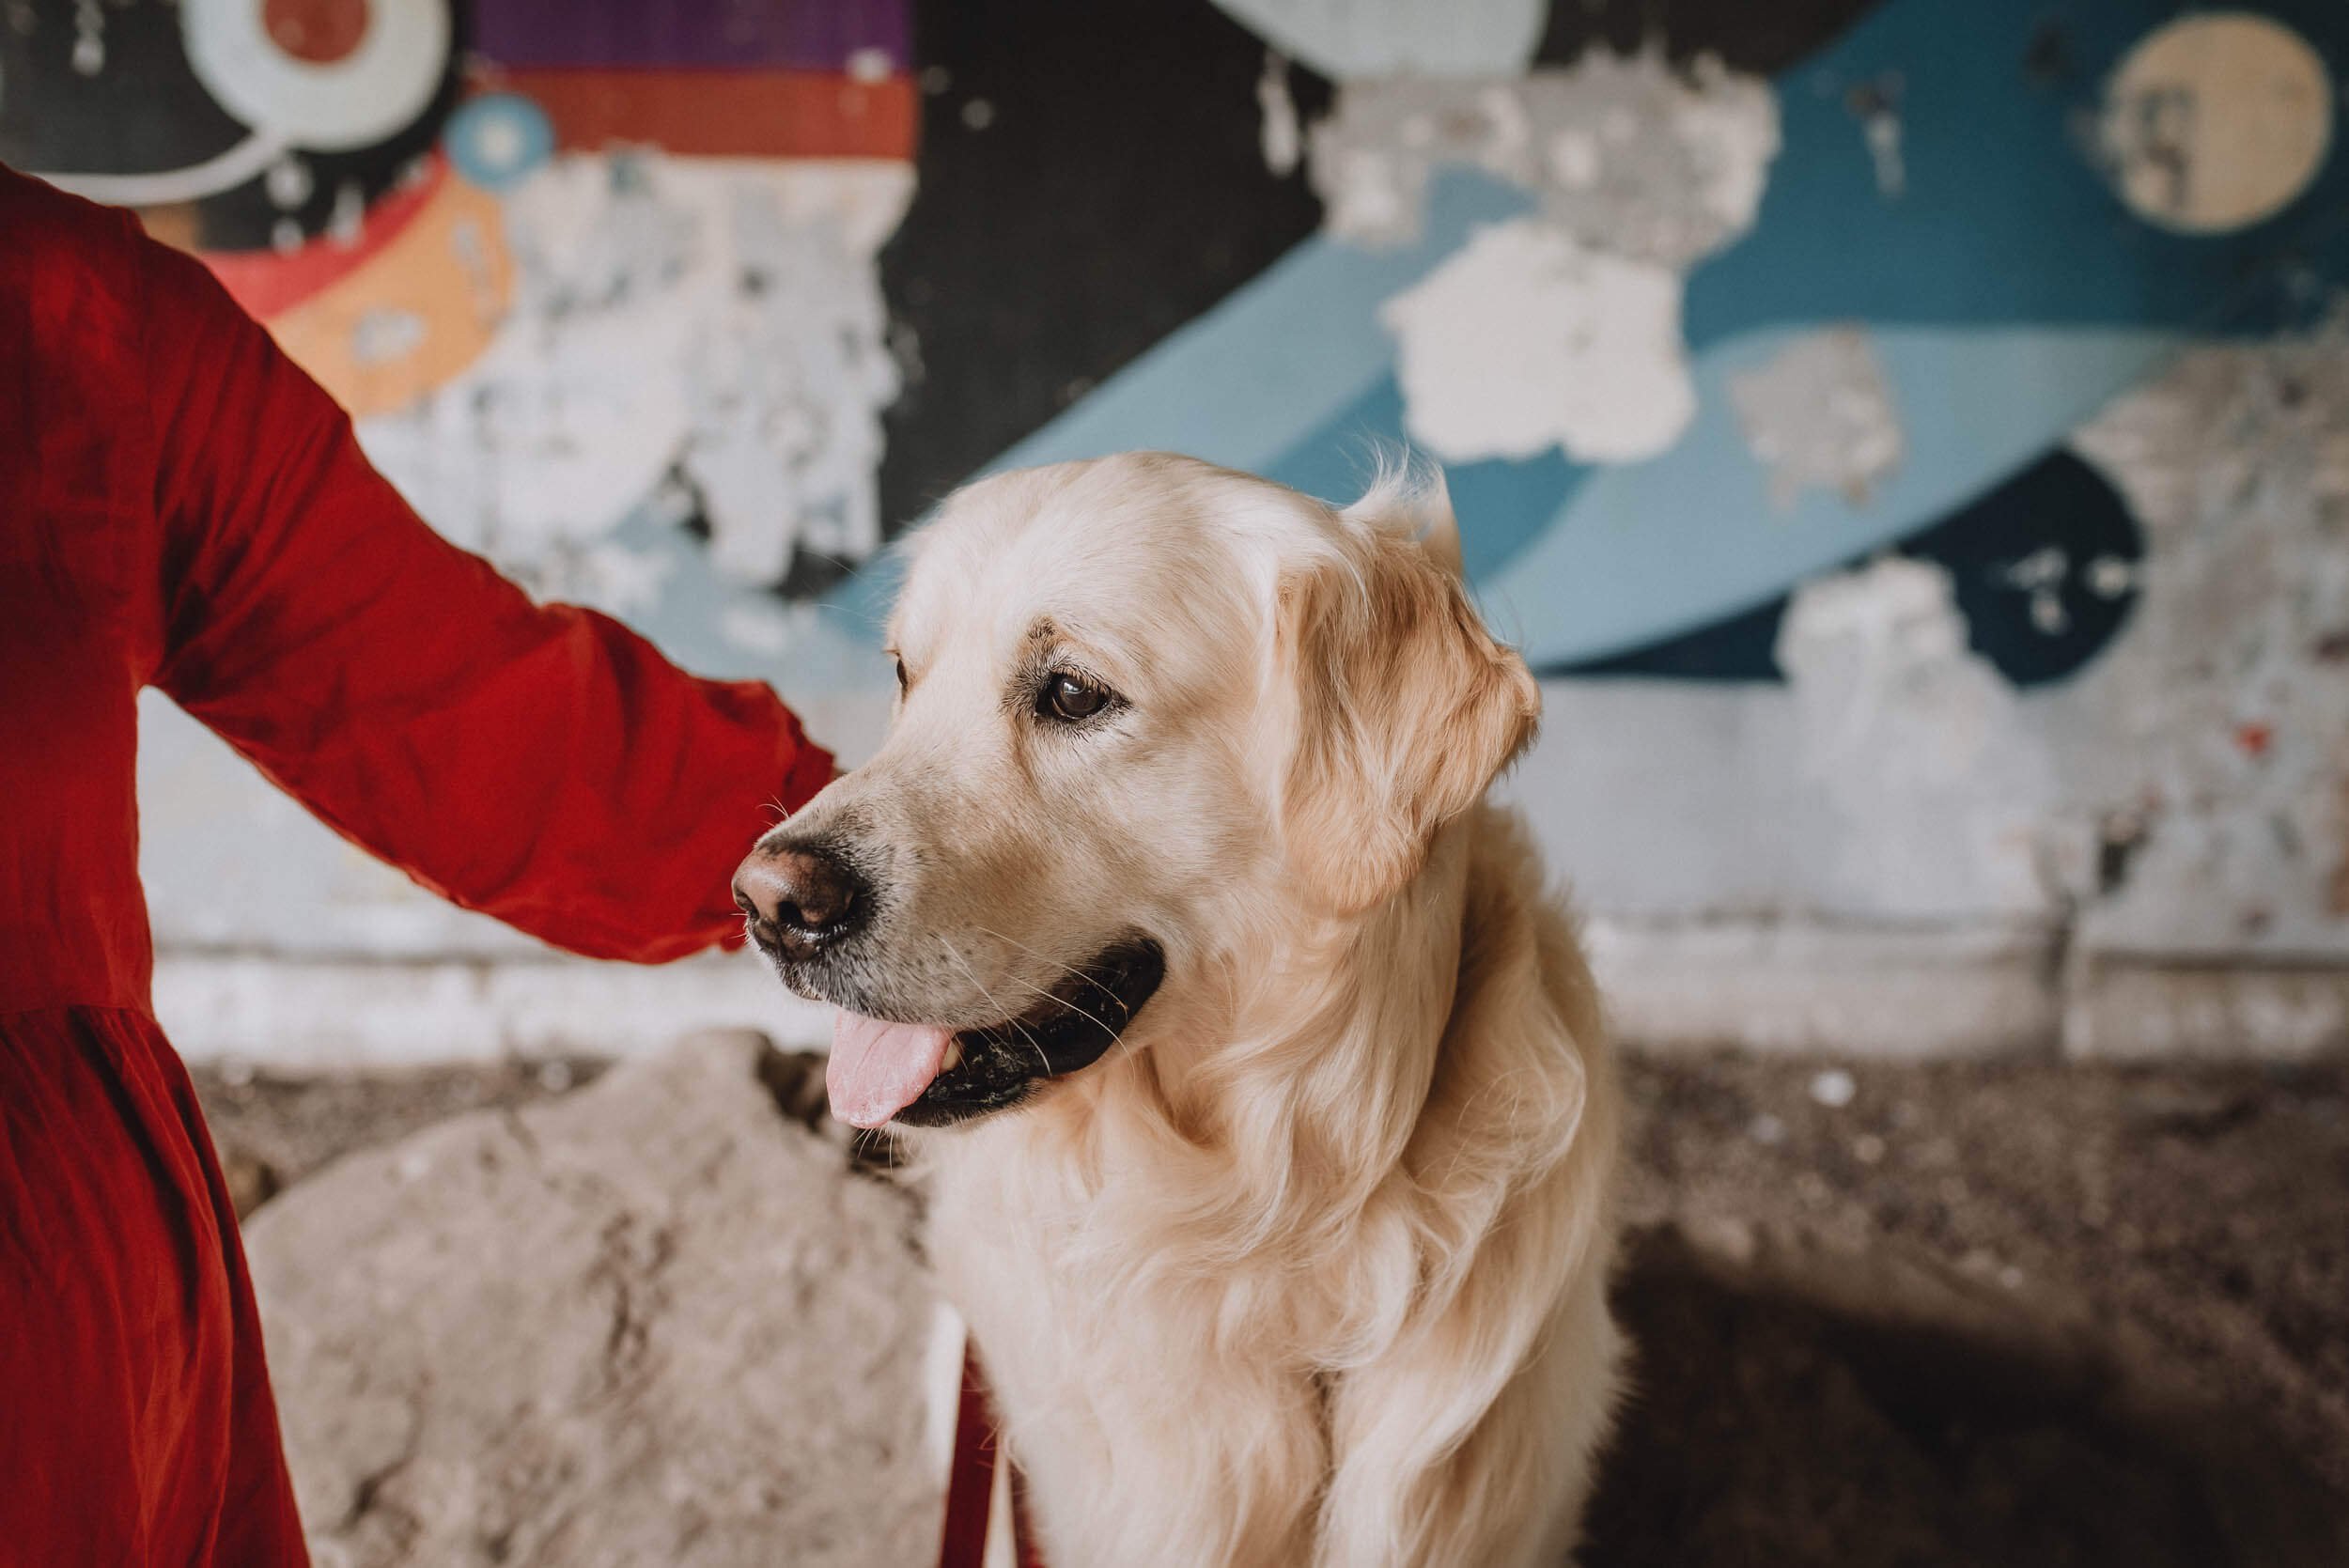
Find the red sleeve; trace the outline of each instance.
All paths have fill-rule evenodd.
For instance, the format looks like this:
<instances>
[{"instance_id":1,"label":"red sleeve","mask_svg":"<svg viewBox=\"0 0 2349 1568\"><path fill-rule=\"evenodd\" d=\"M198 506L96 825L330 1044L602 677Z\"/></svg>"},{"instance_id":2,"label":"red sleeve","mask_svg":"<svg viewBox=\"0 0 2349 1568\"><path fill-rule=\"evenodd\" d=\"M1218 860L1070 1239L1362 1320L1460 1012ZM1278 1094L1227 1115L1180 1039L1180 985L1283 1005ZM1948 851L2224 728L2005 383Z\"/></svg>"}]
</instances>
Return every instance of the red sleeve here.
<instances>
[{"instance_id":1,"label":"red sleeve","mask_svg":"<svg viewBox=\"0 0 2349 1568\"><path fill-rule=\"evenodd\" d=\"M832 763L765 685L693 679L614 619L571 606L536 606L521 590L429 529L364 458L346 415L191 258L141 237L142 319L159 462L157 504L163 529L163 660L154 682L337 831L448 898L580 954L647 961L668 960L739 934L730 871L780 806L794 809L831 779Z\"/></svg>"}]
</instances>

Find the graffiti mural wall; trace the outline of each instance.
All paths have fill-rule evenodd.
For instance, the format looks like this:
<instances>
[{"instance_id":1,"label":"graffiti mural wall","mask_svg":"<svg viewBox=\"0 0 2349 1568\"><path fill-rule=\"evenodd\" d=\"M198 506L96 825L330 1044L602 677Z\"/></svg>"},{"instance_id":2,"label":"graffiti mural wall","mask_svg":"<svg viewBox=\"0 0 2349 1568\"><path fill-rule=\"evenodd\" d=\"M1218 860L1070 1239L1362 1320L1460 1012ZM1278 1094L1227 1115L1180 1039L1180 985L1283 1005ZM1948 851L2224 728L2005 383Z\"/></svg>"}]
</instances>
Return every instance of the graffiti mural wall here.
<instances>
[{"instance_id":1,"label":"graffiti mural wall","mask_svg":"<svg viewBox=\"0 0 2349 1568\"><path fill-rule=\"evenodd\" d=\"M2028 1031L2059 1026L2084 965L2222 960L2282 972L2349 959L2349 167L2339 150L2349 12L2329 0L2207 9L2143 0L1155 0L1111 8L1064 0L0 0L0 158L141 211L153 230L191 248L357 416L366 447L436 527L549 593L613 610L694 667L770 678L851 753L870 740L888 686L873 630L890 583L885 544L949 488L991 468L1143 446L1177 447L1344 500L1384 449L1406 444L1445 467L1479 594L1547 678L1548 738L1515 785L1621 953L1694 953L1724 932L1813 931L1846 958L1889 931L2015 953ZM312 832L173 714L148 730L149 824L245 822L272 851L148 866L153 882L236 894L157 902L162 935L187 947L350 955L525 952ZM2318 984L2276 1039L2296 1049L2349 1030L2349 999Z\"/></svg>"}]
</instances>

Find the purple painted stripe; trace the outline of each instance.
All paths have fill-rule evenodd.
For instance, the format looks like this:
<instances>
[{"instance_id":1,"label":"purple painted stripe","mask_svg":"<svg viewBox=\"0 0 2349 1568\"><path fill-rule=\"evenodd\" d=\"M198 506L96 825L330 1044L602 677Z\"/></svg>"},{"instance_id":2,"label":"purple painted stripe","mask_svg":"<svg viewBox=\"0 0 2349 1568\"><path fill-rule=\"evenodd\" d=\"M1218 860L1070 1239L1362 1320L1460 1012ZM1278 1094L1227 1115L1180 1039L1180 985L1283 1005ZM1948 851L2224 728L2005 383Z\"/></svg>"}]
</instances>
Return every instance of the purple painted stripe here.
<instances>
[{"instance_id":1,"label":"purple painted stripe","mask_svg":"<svg viewBox=\"0 0 2349 1568\"><path fill-rule=\"evenodd\" d=\"M859 52L877 51L896 72L909 70L910 58L910 0L476 0L474 49L495 64L517 68L560 67L844 70Z\"/></svg>"}]
</instances>

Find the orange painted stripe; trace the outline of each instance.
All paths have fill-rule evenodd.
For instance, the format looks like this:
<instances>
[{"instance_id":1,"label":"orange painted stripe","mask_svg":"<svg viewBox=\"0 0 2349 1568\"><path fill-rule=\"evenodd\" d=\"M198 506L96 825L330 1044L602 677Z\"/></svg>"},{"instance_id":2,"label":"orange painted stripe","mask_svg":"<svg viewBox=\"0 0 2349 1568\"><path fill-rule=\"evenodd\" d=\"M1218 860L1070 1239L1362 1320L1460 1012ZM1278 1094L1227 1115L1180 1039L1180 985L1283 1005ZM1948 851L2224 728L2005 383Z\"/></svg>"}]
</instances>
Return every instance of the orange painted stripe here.
<instances>
[{"instance_id":1,"label":"orange painted stripe","mask_svg":"<svg viewBox=\"0 0 2349 1568\"><path fill-rule=\"evenodd\" d=\"M533 99L549 116L562 148L597 151L613 143L650 144L673 154L701 156L911 159L915 150L919 106L913 83L900 75L865 83L838 72L617 69L540 69L501 70L499 85Z\"/></svg>"},{"instance_id":2,"label":"orange painted stripe","mask_svg":"<svg viewBox=\"0 0 2349 1568\"><path fill-rule=\"evenodd\" d=\"M367 210L358 233L347 241L326 234L314 237L290 253L269 250L199 253L200 257L235 301L249 314L265 320L319 294L390 245L425 210L449 173L446 162L436 153L428 155L420 177L412 184L389 191Z\"/></svg>"}]
</instances>

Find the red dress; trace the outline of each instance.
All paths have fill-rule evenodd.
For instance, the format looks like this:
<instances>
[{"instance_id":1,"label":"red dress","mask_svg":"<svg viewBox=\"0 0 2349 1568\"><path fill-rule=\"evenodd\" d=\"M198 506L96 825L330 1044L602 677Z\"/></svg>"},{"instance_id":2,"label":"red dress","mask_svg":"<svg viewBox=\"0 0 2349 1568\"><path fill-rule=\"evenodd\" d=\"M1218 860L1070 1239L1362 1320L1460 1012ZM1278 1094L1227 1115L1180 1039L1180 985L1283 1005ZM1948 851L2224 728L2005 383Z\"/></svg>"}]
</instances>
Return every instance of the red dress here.
<instances>
[{"instance_id":1,"label":"red dress","mask_svg":"<svg viewBox=\"0 0 2349 1568\"><path fill-rule=\"evenodd\" d=\"M763 685L692 680L614 620L574 608L542 606L429 530L362 458L346 416L190 258L148 240L132 220L0 168L0 1563L279 1565L304 1561L236 1225L189 1082L150 1012L151 940L136 871L135 695L158 686L335 829L449 898L584 955L660 962L728 939L739 928L728 875L777 800L795 807L831 778L832 763Z\"/></svg>"}]
</instances>

